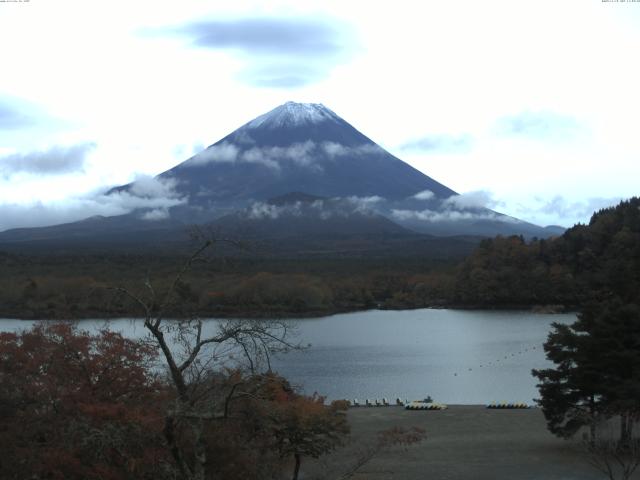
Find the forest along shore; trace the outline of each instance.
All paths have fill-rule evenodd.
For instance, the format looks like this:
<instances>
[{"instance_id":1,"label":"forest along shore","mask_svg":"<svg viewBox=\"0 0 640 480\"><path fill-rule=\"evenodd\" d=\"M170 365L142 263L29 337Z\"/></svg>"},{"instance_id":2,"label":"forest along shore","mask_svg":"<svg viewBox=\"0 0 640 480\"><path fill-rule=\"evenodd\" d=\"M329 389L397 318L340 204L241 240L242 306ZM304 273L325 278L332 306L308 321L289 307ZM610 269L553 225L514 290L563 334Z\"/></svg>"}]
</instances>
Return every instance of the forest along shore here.
<instances>
[{"instance_id":1,"label":"forest along shore","mask_svg":"<svg viewBox=\"0 0 640 480\"><path fill-rule=\"evenodd\" d=\"M483 242L469 257L431 258L427 256L382 258L250 258L216 257L193 264L180 283L178 291L180 298L170 315L176 319L196 314L202 317L251 317L258 318L323 316L336 313L378 309L444 308L540 310L568 311L576 304L580 284L564 274L568 268L553 263L543 251L537 257L530 252L536 245L528 245L519 237ZM87 254L32 255L0 252L0 317L32 319L64 319L132 317L140 314L139 306L128 297L116 294L112 287L123 287L135 294L148 295L144 282L149 279L157 293L169 287L185 260L185 255Z\"/></svg>"},{"instance_id":2,"label":"forest along shore","mask_svg":"<svg viewBox=\"0 0 640 480\"><path fill-rule=\"evenodd\" d=\"M426 439L407 448L393 447L382 451L360 469L352 478L376 480L390 479L419 480L429 479L466 480L471 478L479 480L543 479L548 480L599 480L603 476L590 465L580 440L562 440L548 432L542 412L538 408L506 410L488 409L480 405L450 405L446 411L409 411L401 407L369 408L350 408L347 414L352 431L348 447L320 459L303 464L304 478L339 478L341 472L349 468L375 441L378 432L394 427L419 427L425 430Z\"/></svg>"}]
</instances>

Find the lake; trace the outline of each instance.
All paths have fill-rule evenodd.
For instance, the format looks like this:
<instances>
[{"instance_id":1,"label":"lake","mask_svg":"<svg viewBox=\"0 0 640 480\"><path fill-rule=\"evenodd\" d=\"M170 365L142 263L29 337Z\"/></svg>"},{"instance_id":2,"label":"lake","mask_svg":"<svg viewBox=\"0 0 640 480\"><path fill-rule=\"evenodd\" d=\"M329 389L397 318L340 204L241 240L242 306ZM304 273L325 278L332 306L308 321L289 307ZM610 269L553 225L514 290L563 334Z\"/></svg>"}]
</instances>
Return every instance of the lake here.
<instances>
[{"instance_id":1,"label":"lake","mask_svg":"<svg viewBox=\"0 0 640 480\"><path fill-rule=\"evenodd\" d=\"M429 395L436 401L452 404L483 404L502 401L531 403L538 395L531 369L550 367L542 348L552 322L571 323L576 319L574 314L555 315L516 311L475 311L421 309L417 310L387 311L374 310L310 319L290 320L297 325L297 339L304 344L310 343L311 347L303 351L295 351L274 359L273 368L307 393L317 392L331 399L344 398L360 400L382 398L422 399ZM132 337L140 337L145 331L140 320L120 319L109 321L110 328ZM0 329L6 331L20 329L31 323L17 320L0 320ZM82 328L91 329L104 325L104 321L86 320L78 322ZM216 320L208 320L208 328L214 328Z\"/></svg>"}]
</instances>

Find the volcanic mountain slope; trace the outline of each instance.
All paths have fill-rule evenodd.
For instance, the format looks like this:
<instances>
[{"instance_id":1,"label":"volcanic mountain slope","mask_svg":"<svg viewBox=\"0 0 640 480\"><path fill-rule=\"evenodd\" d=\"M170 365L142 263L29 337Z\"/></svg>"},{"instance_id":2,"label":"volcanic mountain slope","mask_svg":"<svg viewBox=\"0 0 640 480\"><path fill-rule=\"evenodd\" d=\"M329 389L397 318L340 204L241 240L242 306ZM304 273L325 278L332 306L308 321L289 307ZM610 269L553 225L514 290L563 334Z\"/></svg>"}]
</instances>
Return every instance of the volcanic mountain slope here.
<instances>
[{"instance_id":1,"label":"volcanic mountain slope","mask_svg":"<svg viewBox=\"0 0 640 480\"><path fill-rule=\"evenodd\" d=\"M427 188L442 199L456 193L385 151L323 105L287 103L245 125L188 161L163 174L164 178L184 179L190 194L206 193L203 197L211 201L262 200L295 191L328 197L364 197L377 196L391 200L401 200Z\"/></svg>"},{"instance_id":2,"label":"volcanic mountain slope","mask_svg":"<svg viewBox=\"0 0 640 480\"><path fill-rule=\"evenodd\" d=\"M63 242L67 239L84 240L126 237L125 232L136 232L130 241L144 243L150 238L161 242L162 235L173 240L182 236L174 232L194 223L214 223L217 228L252 232L266 237L336 235L414 235L418 233L437 235L477 235L516 234L545 237L551 233L542 228L480 207L466 205L455 192L390 154L323 105L288 102L249 122L201 152L155 178L164 196L170 189L173 206L140 208L126 215L80 222L43 229L21 229L0 234L0 243ZM134 183L110 190L107 194L137 196L152 199L157 194Z\"/></svg>"},{"instance_id":3,"label":"volcanic mountain slope","mask_svg":"<svg viewBox=\"0 0 640 480\"><path fill-rule=\"evenodd\" d=\"M456 194L452 190L430 178L384 150L322 104L301 104L288 102L244 125L208 148L159 176L160 180L176 182L176 191L189 196L189 205L216 211L227 208L235 209L295 191L326 197L375 197L395 202L427 189L439 198L447 198ZM112 191L121 191L132 187L128 185Z\"/></svg>"},{"instance_id":4,"label":"volcanic mountain slope","mask_svg":"<svg viewBox=\"0 0 640 480\"><path fill-rule=\"evenodd\" d=\"M340 198L359 203L370 212L386 216L390 220L413 231L438 235L476 235L517 234L546 237L552 233L542 228L483 208L459 202L457 193L402 161L379 146L322 104L304 104L288 102L249 122L186 161L158 176L159 180L175 184L176 192L189 198L188 206L173 207L172 215L185 221L207 222L238 210L264 204L268 199L296 192L330 198ZM113 191L128 190L130 184Z\"/></svg>"},{"instance_id":5,"label":"volcanic mountain slope","mask_svg":"<svg viewBox=\"0 0 640 480\"><path fill-rule=\"evenodd\" d=\"M254 238L319 237L342 237L358 235L365 236L395 236L412 235L416 234L400 226L381 215L365 209L359 202L354 202L347 198L329 198L310 195L299 192L292 192L288 194L270 199L265 202L254 203L250 207L216 219L211 225L221 231Z\"/></svg>"}]
</instances>

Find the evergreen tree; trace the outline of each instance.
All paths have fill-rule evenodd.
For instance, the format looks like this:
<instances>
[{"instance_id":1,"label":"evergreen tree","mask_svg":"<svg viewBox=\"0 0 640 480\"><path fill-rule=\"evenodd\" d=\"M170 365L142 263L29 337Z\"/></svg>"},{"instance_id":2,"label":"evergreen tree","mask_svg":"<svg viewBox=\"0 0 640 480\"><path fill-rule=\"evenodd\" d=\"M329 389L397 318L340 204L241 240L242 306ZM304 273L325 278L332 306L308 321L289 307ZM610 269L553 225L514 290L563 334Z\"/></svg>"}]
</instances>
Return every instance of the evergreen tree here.
<instances>
[{"instance_id":1,"label":"evergreen tree","mask_svg":"<svg viewBox=\"0 0 640 480\"><path fill-rule=\"evenodd\" d=\"M621 301L617 296L610 299L591 303L583 308L576 322L570 326L555 324L544 346L547 358L556 364L556 368L532 371L541 382L538 386L542 398L537 402L542 408L550 431L558 436L571 437L583 426L590 426L591 441L595 441L596 423L602 418L617 416L621 419L620 440L622 444L628 443L632 436L632 424L640 414L640 309L638 305Z\"/></svg>"},{"instance_id":2,"label":"evergreen tree","mask_svg":"<svg viewBox=\"0 0 640 480\"><path fill-rule=\"evenodd\" d=\"M532 372L541 382L538 386L541 397L538 401L546 418L549 430L556 435L563 437L572 437L581 427L590 426L592 441L595 437L595 428L602 405L601 377L598 371L598 358L592 354L595 350L591 336L580 331L580 325L578 321L571 326L555 323L544 347L548 359L555 363L556 367Z\"/></svg>"},{"instance_id":3,"label":"evergreen tree","mask_svg":"<svg viewBox=\"0 0 640 480\"><path fill-rule=\"evenodd\" d=\"M640 415L640 307L634 303L625 303L617 298L589 307L581 314L581 321L588 325L597 349L594 353L599 360L599 369L601 377L603 401L608 416L618 415L620 419L620 444L627 445L632 437L632 427L634 422Z\"/></svg>"}]
</instances>

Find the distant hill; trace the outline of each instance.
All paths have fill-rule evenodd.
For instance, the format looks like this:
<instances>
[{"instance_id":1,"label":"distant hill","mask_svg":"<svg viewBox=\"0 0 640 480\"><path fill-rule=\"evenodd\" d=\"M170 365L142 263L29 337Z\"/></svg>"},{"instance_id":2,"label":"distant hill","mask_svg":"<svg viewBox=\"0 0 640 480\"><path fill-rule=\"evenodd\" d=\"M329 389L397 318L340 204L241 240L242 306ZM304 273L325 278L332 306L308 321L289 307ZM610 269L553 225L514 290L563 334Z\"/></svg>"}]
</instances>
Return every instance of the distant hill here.
<instances>
[{"instance_id":1,"label":"distant hill","mask_svg":"<svg viewBox=\"0 0 640 480\"><path fill-rule=\"evenodd\" d=\"M453 302L466 305L483 306L551 304L573 306L615 295L627 302L640 304L640 198L634 197L615 206L595 212L587 225L579 224L567 230L563 234L550 239L525 242L521 237L501 237L483 240L478 247L459 267L456 282L456 292L452 293Z\"/></svg>"}]
</instances>

